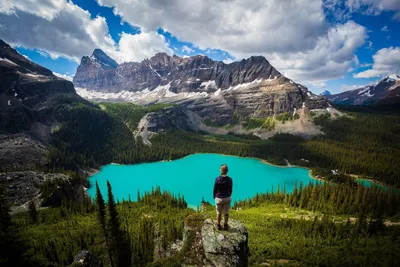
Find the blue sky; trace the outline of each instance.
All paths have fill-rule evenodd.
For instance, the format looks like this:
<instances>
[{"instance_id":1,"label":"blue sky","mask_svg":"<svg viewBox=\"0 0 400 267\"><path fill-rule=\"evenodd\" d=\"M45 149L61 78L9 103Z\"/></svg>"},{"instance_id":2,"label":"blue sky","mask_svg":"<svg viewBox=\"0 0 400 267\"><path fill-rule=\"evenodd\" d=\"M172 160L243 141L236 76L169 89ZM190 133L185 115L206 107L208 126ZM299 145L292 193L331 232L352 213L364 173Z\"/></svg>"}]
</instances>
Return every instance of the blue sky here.
<instances>
[{"instance_id":1,"label":"blue sky","mask_svg":"<svg viewBox=\"0 0 400 267\"><path fill-rule=\"evenodd\" d=\"M173 0L168 1L150 0L146 1L132 0L15 0L7 5L0 0L0 38L11 44L22 54L57 73L68 76L73 76L82 56L90 55L94 48L100 48L120 63L126 61L140 61L158 52L187 56L202 54L227 63L254 55L263 55L283 74L297 82L304 84L317 94L325 90L338 92L378 81L387 74L400 72L400 0L298 0L286 1L272 0L268 1L256 0L249 2L245 0L226 1L206 0L201 1Z\"/></svg>"}]
</instances>

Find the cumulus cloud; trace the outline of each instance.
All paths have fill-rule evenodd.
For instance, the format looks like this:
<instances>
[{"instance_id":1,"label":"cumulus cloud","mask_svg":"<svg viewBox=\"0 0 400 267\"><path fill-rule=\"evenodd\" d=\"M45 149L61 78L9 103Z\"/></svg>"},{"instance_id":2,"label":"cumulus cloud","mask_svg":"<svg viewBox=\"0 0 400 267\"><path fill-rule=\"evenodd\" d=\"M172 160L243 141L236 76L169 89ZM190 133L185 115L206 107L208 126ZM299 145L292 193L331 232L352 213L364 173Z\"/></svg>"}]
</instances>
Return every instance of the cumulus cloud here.
<instances>
[{"instance_id":1,"label":"cumulus cloud","mask_svg":"<svg viewBox=\"0 0 400 267\"><path fill-rule=\"evenodd\" d=\"M394 73L400 73L400 47L391 47L387 48L379 49L373 57L374 62L372 68L353 75L354 78L364 78L379 77Z\"/></svg>"},{"instance_id":2,"label":"cumulus cloud","mask_svg":"<svg viewBox=\"0 0 400 267\"><path fill-rule=\"evenodd\" d=\"M160 27L170 32L183 40L187 40L194 43L202 49L218 47L228 51L232 51L236 55L260 54L266 51L300 51L314 46L320 35L325 33L328 26L325 20L320 0L302 0L286 1L274 0L270 1L256 0L250 6L247 0L210 0L196 1L176 0L170 1L166 5L164 1L154 0L147 1L133 0L97 0L100 4L115 8L114 12L122 16L124 20L135 26L139 26L144 31L154 31Z\"/></svg>"},{"instance_id":3,"label":"cumulus cloud","mask_svg":"<svg viewBox=\"0 0 400 267\"><path fill-rule=\"evenodd\" d=\"M173 50L169 48L164 36L161 35L155 32L148 32L134 35L130 34L122 33L120 41L119 40L118 50L110 53L116 60L120 62L135 61L140 61L146 58L150 58L159 52L165 52L169 54L173 54Z\"/></svg>"},{"instance_id":4,"label":"cumulus cloud","mask_svg":"<svg viewBox=\"0 0 400 267\"><path fill-rule=\"evenodd\" d=\"M364 13L371 15L377 15L381 13L383 11L391 11L398 12L395 14L399 15L400 9L400 1L398 0L346 0L346 4L351 12L359 11L359 10L363 9Z\"/></svg>"},{"instance_id":5,"label":"cumulus cloud","mask_svg":"<svg viewBox=\"0 0 400 267\"><path fill-rule=\"evenodd\" d=\"M99 47L119 62L128 61L139 61L160 52L174 53L162 35L156 34L159 27L170 32L180 40L190 42L201 49L218 49L228 52L232 58L240 59L255 55L263 55L279 70L289 77L299 82L319 82L340 77L350 70L355 63L354 53L357 48L363 45L367 38L366 29L352 21L332 25L325 20L324 5L328 1L314 0L294 0L290 1L272 0L254 0L250 6L247 0L198 0L194 1L178 0L165 1L157 0L97 0L100 5L109 6L128 23L141 28L141 33L137 35L122 33L118 44L111 38L105 18L98 16L92 19L90 14L70 1L62 0L0 0L0 36L12 44L32 48L40 49L52 57L63 56L79 62L81 55L90 55L94 48ZM333 3L340 0L328 0Z\"/></svg>"},{"instance_id":6,"label":"cumulus cloud","mask_svg":"<svg viewBox=\"0 0 400 267\"><path fill-rule=\"evenodd\" d=\"M254 0L250 6L247 0L209 0L195 1L177 0L169 1L167 6L164 1L154 0L145 1L135 0L98 0L99 4L110 7L127 22L140 28L146 32L155 30L161 27L176 36L181 40L191 42L201 49L220 49L228 52L235 58L239 59L246 58L252 55L263 55L276 67L290 77L300 82L332 79L343 76L350 68L353 63L354 55L356 48L364 44L367 36L365 28L351 21L344 24L330 25L326 22L323 3L319 0L297 0L289 1L273 0L269 1L261 0Z\"/></svg>"},{"instance_id":7,"label":"cumulus cloud","mask_svg":"<svg viewBox=\"0 0 400 267\"><path fill-rule=\"evenodd\" d=\"M354 65L358 65L358 59L354 55L357 48L363 45L367 36L367 29L351 21L346 23L338 25L328 31L327 35L320 38L314 48L303 52L281 54L275 53L271 54L270 58L270 62L280 70L287 76L293 79L302 81L315 82L328 80L341 77L346 73L351 70Z\"/></svg>"},{"instance_id":8,"label":"cumulus cloud","mask_svg":"<svg viewBox=\"0 0 400 267\"><path fill-rule=\"evenodd\" d=\"M195 51L195 50L185 45L183 46L182 47L181 51L187 53L191 53Z\"/></svg>"},{"instance_id":9,"label":"cumulus cloud","mask_svg":"<svg viewBox=\"0 0 400 267\"><path fill-rule=\"evenodd\" d=\"M71 59L78 62L83 55L90 55L94 48L100 48L120 62L132 60L141 60L148 56L155 51L159 52L162 51L171 53L164 37L155 33L142 33L136 36L124 33L119 43L115 43L109 33L108 26L104 17L98 16L92 19L89 12L82 9L70 1L60 0L0 0L0 34L1 38L15 46L21 46L32 49L37 49L54 59L60 56Z\"/></svg>"},{"instance_id":10,"label":"cumulus cloud","mask_svg":"<svg viewBox=\"0 0 400 267\"><path fill-rule=\"evenodd\" d=\"M53 72L54 75L58 77L62 78L66 80L71 81L73 80L73 75L62 74L55 72Z\"/></svg>"},{"instance_id":11,"label":"cumulus cloud","mask_svg":"<svg viewBox=\"0 0 400 267\"><path fill-rule=\"evenodd\" d=\"M229 64L233 62L234 62L234 60L230 58L227 58L222 61L226 64Z\"/></svg>"}]
</instances>

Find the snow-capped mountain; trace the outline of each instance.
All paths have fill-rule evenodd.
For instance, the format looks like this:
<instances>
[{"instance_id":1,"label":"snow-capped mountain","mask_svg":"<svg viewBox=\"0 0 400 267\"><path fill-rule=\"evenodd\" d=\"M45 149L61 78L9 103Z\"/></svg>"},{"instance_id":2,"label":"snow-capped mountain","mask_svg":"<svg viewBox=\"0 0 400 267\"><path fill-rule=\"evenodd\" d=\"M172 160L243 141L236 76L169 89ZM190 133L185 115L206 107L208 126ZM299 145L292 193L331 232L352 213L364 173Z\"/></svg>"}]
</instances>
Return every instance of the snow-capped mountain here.
<instances>
[{"instance_id":1,"label":"snow-capped mountain","mask_svg":"<svg viewBox=\"0 0 400 267\"><path fill-rule=\"evenodd\" d=\"M331 94L331 92L326 90L325 91L319 94L319 95L324 96L330 96Z\"/></svg>"},{"instance_id":2,"label":"snow-capped mountain","mask_svg":"<svg viewBox=\"0 0 400 267\"><path fill-rule=\"evenodd\" d=\"M327 100L313 94L305 87L292 81L284 76L271 65L264 57L254 56L240 61L227 64L220 61L214 61L206 56L180 57L159 53L152 57L141 62L129 62L118 64L103 52L96 49L90 57L83 57L73 81L79 94L86 98L96 100L121 101L128 101L140 104L155 103L172 103L183 105L201 117L221 125L232 123L236 119L252 117L261 118L285 112L292 112L303 107L303 103L308 109L327 108Z\"/></svg>"},{"instance_id":3,"label":"snow-capped mountain","mask_svg":"<svg viewBox=\"0 0 400 267\"><path fill-rule=\"evenodd\" d=\"M324 96L336 104L345 105L365 105L383 103L390 103L399 102L400 98L400 75L392 74L379 81L378 83L359 88L328 96Z\"/></svg>"}]
</instances>

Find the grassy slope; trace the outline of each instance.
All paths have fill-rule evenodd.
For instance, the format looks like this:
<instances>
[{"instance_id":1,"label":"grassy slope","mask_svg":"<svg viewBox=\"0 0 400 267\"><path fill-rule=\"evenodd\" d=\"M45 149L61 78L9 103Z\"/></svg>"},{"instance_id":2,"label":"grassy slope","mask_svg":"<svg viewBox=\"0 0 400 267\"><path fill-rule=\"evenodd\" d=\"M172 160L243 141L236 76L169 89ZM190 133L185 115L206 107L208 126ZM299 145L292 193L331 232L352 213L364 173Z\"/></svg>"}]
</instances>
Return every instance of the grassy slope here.
<instances>
[{"instance_id":1,"label":"grassy slope","mask_svg":"<svg viewBox=\"0 0 400 267\"><path fill-rule=\"evenodd\" d=\"M398 226L387 229L385 233L378 236L368 237L352 236L343 232L344 223L338 223L335 231L322 228L320 232L310 232L315 214L309 211L293 209L283 204L262 204L262 205L237 211L231 211L231 218L238 219L245 224L249 232L250 266L263 266L267 263L272 264L275 260L287 266L396 266L391 264L400 262L399 248L400 244L399 240L392 237L400 230ZM205 213L214 219L215 213L213 207L209 207ZM341 221L347 218L343 216L335 219Z\"/></svg>"},{"instance_id":2,"label":"grassy slope","mask_svg":"<svg viewBox=\"0 0 400 267\"><path fill-rule=\"evenodd\" d=\"M249 244L251 255L249 260L250 266L262 266L266 263L272 263L277 260L286 266L395 266L400 263L400 241L397 237L400 232L400 226L387 227L385 232L372 236L355 235L351 234L351 229L347 232L345 225L346 216L336 216L334 220L343 222L326 227L321 223L314 224L314 216L319 214L304 210L292 208L284 204L272 204L264 203L256 207L244 208L239 211L231 211L231 218L238 219L245 224L249 232ZM24 213L14 217L14 222L21 227L22 236L31 247L29 252L46 262L45 258L59 262L64 266L72 262L74 255L83 248L87 248L104 261L107 257L101 233L94 213L87 213L64 215L59 208L55 208L40 211L41 224L28 225ZM128 230L135 243L138 239L142 219L157 222L162 221L167 224L175 224L178 229L182 230L184 219L188 214L194 214L192 210L173 208L158 208L138 203L128 203L119 207L121 226ZM205 212L206 217L215 218L215 207L208 206Z\"/></svg>"}]
</instances>

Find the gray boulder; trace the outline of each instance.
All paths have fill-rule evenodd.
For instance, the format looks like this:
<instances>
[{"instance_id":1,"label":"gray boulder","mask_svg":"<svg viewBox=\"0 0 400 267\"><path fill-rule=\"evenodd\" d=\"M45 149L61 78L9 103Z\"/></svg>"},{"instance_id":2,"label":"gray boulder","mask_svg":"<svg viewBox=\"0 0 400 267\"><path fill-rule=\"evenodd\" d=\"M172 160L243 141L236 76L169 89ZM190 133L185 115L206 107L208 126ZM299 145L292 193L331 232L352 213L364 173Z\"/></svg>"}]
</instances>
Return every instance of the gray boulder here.
<instances>
[{"instance_id":1,"label":"gray boulder","mask_svg":"<svg viewBox=\"0 0 400 267\"><path fill-rule=\"evenodd\" d=\"M248 266L248 255L249 251L248 244L248 233L246 228L240 221L230 220L229 225L230 226L228 231L217 231L214 226L214 222L210 219L206 219L201 229L202 239L203 246L206 258L216 267L233 266L241 267Z\"/></svg>"},{"instance_id":2,"label":"gray boulder","mask_svg":"<svg viewBox=\"0 0 400 267\"><path fill-rule=\"evenodd\" d=\"M102 262L97 260L96 258L90 251L86 250L82 250L75 256L73 264L69 266L73 266L92 267L101 267L103 266Z\"/></svg>"}]
</instances>

